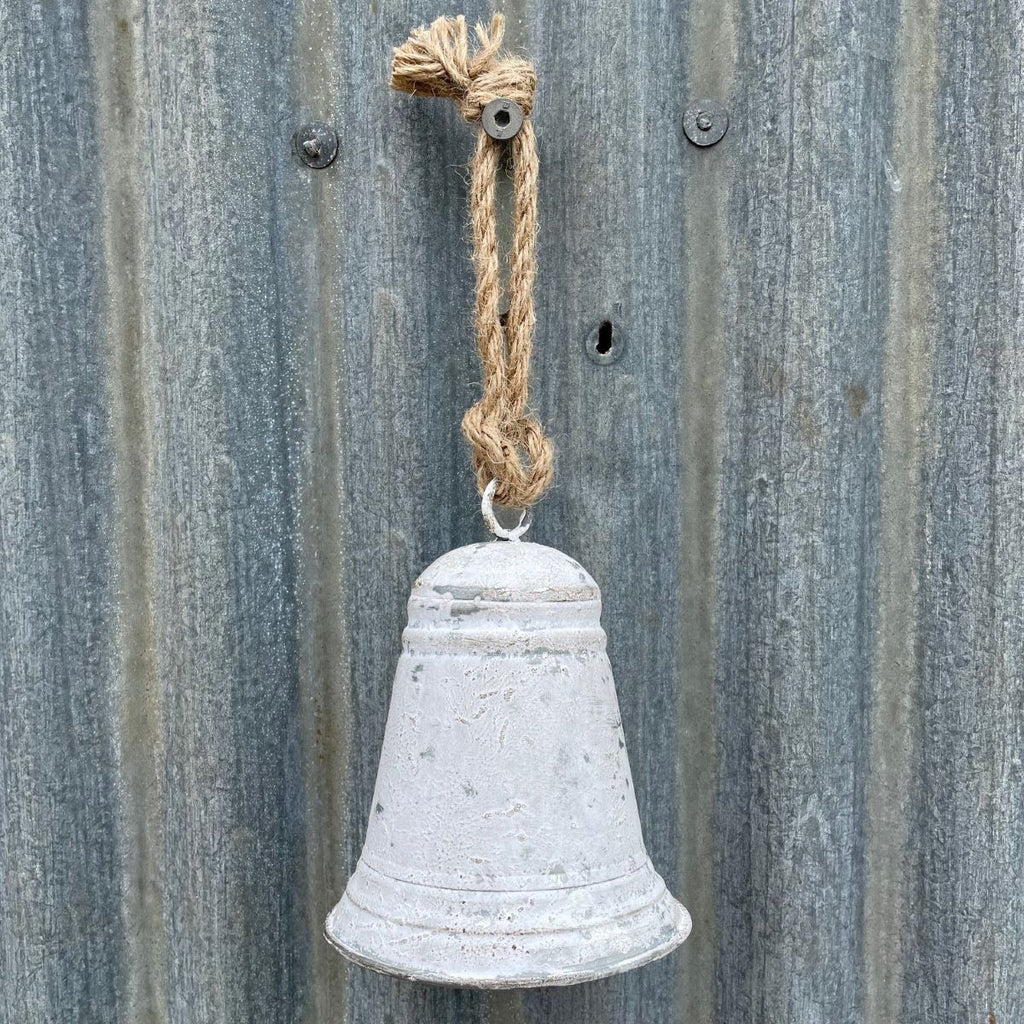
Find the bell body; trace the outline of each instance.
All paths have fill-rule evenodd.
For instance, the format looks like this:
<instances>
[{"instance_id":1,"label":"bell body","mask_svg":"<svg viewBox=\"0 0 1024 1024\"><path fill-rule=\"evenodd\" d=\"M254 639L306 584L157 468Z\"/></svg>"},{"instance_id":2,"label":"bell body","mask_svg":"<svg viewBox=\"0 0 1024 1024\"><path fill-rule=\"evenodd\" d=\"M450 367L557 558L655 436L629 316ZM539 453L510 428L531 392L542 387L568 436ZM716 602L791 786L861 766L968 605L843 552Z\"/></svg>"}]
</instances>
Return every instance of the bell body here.
<instances>
[{"instance_id":1,"label":"bell body","mask_svg":"<svg viewBox=\"0 0 1024 1024\"><path fill-rule=\"evenodd\" d=\"M417 980L469 987L510 988L583 982L633 968L664 955L686 939L691 920L653 868L643 842L614 685L600 622L600 595L596 583L578 563L555 549L532 543L494 541L453 550L429 566L413 587L363 852L342 898L326 920L325 935L345 956L372 969Z\"/></svg>"}]
</instances>

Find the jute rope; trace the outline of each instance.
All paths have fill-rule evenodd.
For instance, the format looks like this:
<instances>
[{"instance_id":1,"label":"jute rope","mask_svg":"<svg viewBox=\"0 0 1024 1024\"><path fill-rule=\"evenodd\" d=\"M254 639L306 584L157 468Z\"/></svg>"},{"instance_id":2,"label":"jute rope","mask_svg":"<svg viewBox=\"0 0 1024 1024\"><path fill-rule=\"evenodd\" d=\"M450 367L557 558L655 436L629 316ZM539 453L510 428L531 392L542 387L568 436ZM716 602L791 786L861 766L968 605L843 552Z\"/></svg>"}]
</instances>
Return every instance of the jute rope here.
<instances>
[{"instance_id":1,"label":"jute rope","mask_svg":"<svg viewBox=\"0 0 1024 1024\"><path fill-rule=\"evenodd\" d=\"M553 448L537 419L528 412L530 362L536 318L532 291L536 272L537 197L539 164L531 114L537 78L530 62L500 52L504 29L504 18L496 13L488 28L476 25L478 48L470 55L466 18L440 18L428 27L416 29L405 43L394 51L391 87L414 95L449 98L456 102L462 118L478 125L478 140L470 165L469 199L476 277L475 329L483 373L483 396L463 416L462 429L471 446L478 488L481 493L492 479L499 481L494 499L501 504L525 508L536 502L549 487L553 474ZM513 225L507 289L509 305L504 328L500 320L501 272L497 232L496 177L500 168L503 144L489 137L479 126L483 108L496 97L514 100L524 112L523 126L511 141L514 198Z\"/></svg>"}]
</instances>

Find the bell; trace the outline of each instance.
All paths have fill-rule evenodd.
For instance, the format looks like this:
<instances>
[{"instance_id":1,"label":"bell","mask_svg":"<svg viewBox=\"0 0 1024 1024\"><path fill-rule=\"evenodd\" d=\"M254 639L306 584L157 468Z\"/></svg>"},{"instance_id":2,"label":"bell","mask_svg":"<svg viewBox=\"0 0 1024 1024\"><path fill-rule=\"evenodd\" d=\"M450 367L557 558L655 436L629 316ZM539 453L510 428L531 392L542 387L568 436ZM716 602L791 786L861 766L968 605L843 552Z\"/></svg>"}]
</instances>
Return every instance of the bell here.
<instances>
[{"instance_id":1,"label":"bell","mask_svg":"<svg viewBox=\"0 0 1024 1024\"><path fill-rule=\"evenodd\" d=\"M447 553L425 570L412 589L365 842L357 867L326 923L325 936L344 956L371 969L415 980L475 988L508 988L573 984L621 972L663 956L686 939L691 918L654 870L644 845L600 611L600 592L593 578L573 559L553 548L518 540L515 531L498 531L514 539L473 544Z\"/></svg>"}]
</instances>

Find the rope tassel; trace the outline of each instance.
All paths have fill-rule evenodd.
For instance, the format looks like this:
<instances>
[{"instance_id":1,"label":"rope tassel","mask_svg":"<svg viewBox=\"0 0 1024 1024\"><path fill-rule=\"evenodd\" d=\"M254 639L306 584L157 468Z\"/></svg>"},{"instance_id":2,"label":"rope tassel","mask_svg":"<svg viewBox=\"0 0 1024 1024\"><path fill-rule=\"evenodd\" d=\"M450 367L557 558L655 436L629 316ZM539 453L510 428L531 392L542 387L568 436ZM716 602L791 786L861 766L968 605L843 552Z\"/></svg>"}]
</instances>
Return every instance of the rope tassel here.
<instances>
[{"instance_id":1,"label":"rope tassel","mask_svg":"<svg viewBox=\"0 0 1024 1024\"><path fill-rule=\"evenodd\" d=\"M477 50L471 55L466 18L440 18L428 27L416 29L406 43L394 50L391 87L415 95L453 99L464 119L479 126L484 107L497 97L516 101L524 114L523 126L510 142L513 168L513 227L507 287L509 306L505 327L500 322L501 269L497 235L497 177L503 146L480 129L471 163L469 200L476 279L475 330L483 372L483 396L463 416L462 429L471 446L478 490L482 493L492 479L498 482L495 498L501 504L524 508L536 503L552 483L554 451L538 420L528 412L530 364L536 320L533 293L536 265L537 204L539 162L530 114L536 88L536 75L529 61L500 52L505 20L497 13L488 28L476 25Z\"/></svg>"}]
</instances>

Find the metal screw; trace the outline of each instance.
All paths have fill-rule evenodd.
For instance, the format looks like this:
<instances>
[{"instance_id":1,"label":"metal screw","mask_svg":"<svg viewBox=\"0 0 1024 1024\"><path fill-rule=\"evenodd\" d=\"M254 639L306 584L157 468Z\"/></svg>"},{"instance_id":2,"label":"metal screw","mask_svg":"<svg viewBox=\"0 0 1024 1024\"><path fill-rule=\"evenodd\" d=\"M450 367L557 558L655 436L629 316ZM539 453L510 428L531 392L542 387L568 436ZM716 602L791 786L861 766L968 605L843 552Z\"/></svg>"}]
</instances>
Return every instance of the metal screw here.
<instances>
[{"instance_id":1,"label":"metal screw","mask_svg":"<svg viewBox=\"0 0 1024 1024\"><path fill-rule=\"evenodd\" d=\"M492 138L498 141L505 141L514 137L522 127L524 116L522 110L515 101L505 98L496 98L488 103L483 109L481 117L482 125L486 133Z\"/></svg>"},{"instance_id":2,"label":"metal screw","mask_svg":"<svg viewBox=\"0 0 1024 1024\"><path fill-rule=\"evenodd\" d=\"M338 137L333 128L323 122L313 122L300 128L293 137L293 143L296 154L303 164L313 169L323 169L330 165L336 157L338 149Z\"/></svg>"},{"instance_id":3,"label":"metal screw","mask_svg":"<svg viewBox=\"0 0 1024 1024\"><path fill-rule=\"evenodd\" d=\"M713 145L722 139L729 127L729 117L724 107L712 100L705 99L694 102L685 112L683 118L683 128L688 139L697 146L704 147Z\"/></svg>"}]
</instances>

